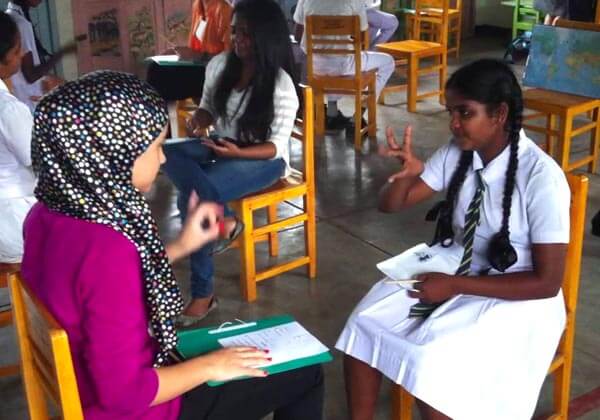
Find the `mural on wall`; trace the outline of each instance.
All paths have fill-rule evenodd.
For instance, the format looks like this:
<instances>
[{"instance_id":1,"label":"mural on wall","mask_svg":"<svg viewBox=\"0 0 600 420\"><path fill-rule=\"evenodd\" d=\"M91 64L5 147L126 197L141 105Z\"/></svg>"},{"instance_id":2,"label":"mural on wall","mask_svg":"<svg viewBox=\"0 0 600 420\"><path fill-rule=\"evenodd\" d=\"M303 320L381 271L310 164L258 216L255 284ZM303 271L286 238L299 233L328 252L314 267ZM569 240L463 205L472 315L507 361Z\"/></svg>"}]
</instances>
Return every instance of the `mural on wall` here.
<instances>
[{"instance_id":1,"label":"mural on wall","mask_svg":"<svg viewBox=\"0 0 600 420\"><path fill-rule=\"evenodd\" d=\"M151 13L149 7L145 6L132 15L128 19L128 28L130 44L130 53L136 61L140 61L154 53L155 45L154 28L152 22L153 18Z\"/></svg>"},{"instance_id":2,"label":"mural on wall","mask_svg":"<svg viewBox=\"0 0 600 420\"><path fill-rule=\"evenodd\" d=\"M117 9L112 9L90 17L88 24L88 37L90 44L91 52L92 56L99 57L121 57L119 26L117 16Z\"/></svg>"},{"instance_id":3,"label":"mural on wall","mask_svg":"<svg viewBox=\"0 0 600 420\"><path fill-rule=\"evenodd\" d=\"M187 39L191 22L191 17L188 10L187 14L181 10L172 14L166 18L166 36L167 40L175 45L187 45Z\"/></svg>"},{"instance_id":4,"label":"mural on wall","mask_svg":"<svg viewBox=\"0 0 600 420\"><path fill-rule=\"evenodd\" d=\"M74 30L75 34L88 33L88 41L82 42L77 51L78 63L80 74L99 69L110 69L130 72L143 76L145 72L144 58L157 54L170 48L170 44L186 45L191 18L191 0L71 0Z\"/></svg>"}]
</instances>

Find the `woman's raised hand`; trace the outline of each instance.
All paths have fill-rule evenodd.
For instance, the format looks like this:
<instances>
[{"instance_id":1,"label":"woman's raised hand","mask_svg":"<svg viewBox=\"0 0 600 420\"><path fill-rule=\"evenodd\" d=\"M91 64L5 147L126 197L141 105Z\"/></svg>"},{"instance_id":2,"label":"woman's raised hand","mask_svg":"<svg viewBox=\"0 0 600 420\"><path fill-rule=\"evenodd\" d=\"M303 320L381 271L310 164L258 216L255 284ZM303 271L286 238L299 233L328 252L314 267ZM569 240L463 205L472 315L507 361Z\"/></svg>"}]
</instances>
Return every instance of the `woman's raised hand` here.
<instances>
[{"instance_id":1,"label":"woman's raised hand","mask_svg":"<svg viewBox=\"0 0 600 420\"><path fill-rule=\"evenodd\" d=\"M262 377L267 376L267 372L256 366L268 364L271 360L267 351L251 347L229 347L212 352L197 358L206 370L208 379L214 381L224 381L233 379L241 376Z\"/></svg>"},{"instance_id":2,"label":"woman's raised hand","mask_svg":"<svg viewBox=\"0 0 600 420\"><path fill-rule=\"evenodd\" d=\"M219 219L222 215L222 207L214 203L199 203L199 198L194 190L190 196L188 204L187 216L178 240L180 246L186 253L190 253L200 248L209 242L217 239L219 232Z\"/></svg>"},{"instance_id":3,"label":"woman's raised hand","mask_svg":"<svg viewBox=\"0 0 600 420\"><path fill-rule=\"evenodd\" d=\"M387 146L380 146L379 154L383 156L394 157L400 160L403 164L402 170L392 175L387 180L391 183L399 179L418 176L424 171L424 165L422 161L416 157L414 155L412 151L412 126L408 125L404 131L403 143L401 147L397 142L392 128L388 126L386 130Z\"/></svg>"}]
</instances>

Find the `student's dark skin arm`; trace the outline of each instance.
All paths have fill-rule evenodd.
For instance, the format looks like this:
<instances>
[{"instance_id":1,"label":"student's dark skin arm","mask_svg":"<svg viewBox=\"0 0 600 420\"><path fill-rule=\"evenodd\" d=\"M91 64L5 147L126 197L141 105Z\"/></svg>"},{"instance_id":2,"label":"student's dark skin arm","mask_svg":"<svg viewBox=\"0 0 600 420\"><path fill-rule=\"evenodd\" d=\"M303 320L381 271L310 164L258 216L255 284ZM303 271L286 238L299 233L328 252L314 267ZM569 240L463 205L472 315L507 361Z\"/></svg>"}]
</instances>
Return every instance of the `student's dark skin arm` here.
<instances>
[{"instance_id":1,"label":"student's dark skin arm","mask_svg":"<svg viewBox=\"0 0 600 420\"><path fill-rule=\"evenodd\" d=\"M532 244L532 253L533 271L486 276L453 276L440 273L427 273L416 277L423 282L416 284L417 292L408 292L412 296L428 303L442 302L458 294L464 294L482 296L511 300L541 299L556 296L561 286L565 268L565 262L567 250L567 244Z\"/></svg>"},{"instance_id":2,"label":"student's dark skin arm","mask_svg":"<svg viewBox=\"0 0 600 420\"><path fill-rule=\"evenodd\" d=\"M43 64L35 65L33 59L33 55L31 51L27 53L22 57L21 68L25 80L30 84L35 82L49 73L55 65L64 55L76 51L76 43L72 42L54 54Z\"/></svg>"},{"instance_id":3,"label":"student's dark skin arm","mask_svg":"<svg viewBox=\"0 0 600 420\"><path fill-rule=\"evenodd\" d=\"M559 291L564 273L567 248L567 244L553 243L555 244L532 244L533 271L487 276L457 276L438 273L426 273L416 277L423 282L414 285L417 290L408 294L427 303L442 302L458 294L465 294L513 300L540 299L555 296ZM390 177L380 192L379 209L384 212L395 212L423 201L433 196L435 192L419 178L423 170L423 163L412 154L412 131L409 125L405 131L403 146L396 143L392 130L388 128L387 133L388 147L379 152L384 155L396 157L403 162L403 169Z\"/></svg>"},{"instance_id":4,"label":"student's dark skin arm","mask_svg":"<svg viewBox=\"0 0 600 420\"><path fill-rule=\"evenodd\" d=\"M379 153L384 156L397 158L403 163L403 167L401 171L394 174L388 178L388 182L381 188L378 207L380 211L387 213L396 212L431 198L436 193L419 177L424 169L423 162L414 156L412 152L412 126L407 126L404 133L403 145L401 146L397 143L392 129L387 127L386 132L387 142L388 146L380 149Z\"/></svg>"}]
</instances>

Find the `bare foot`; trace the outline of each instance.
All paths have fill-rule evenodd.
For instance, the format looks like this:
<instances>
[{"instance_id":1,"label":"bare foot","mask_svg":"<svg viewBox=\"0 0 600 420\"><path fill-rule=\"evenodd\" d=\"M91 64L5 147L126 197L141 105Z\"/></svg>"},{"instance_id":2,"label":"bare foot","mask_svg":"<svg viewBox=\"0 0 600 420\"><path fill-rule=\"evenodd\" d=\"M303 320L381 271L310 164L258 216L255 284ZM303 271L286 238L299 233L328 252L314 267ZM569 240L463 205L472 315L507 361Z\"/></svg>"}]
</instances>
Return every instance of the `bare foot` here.
<instances>
[{"instance_id":1,"label":"bare foot","mask_svg":"<svg viewBox=\"0 0 600 420\"><path fill-rule=\"evenodd\" d=\"M210 303L213 298L213 294L211 296L200 298L193 299L184 310L183 313L184 315L193 316L201 316L205 314L208 310Z\"/></svg>"}]
</instances>

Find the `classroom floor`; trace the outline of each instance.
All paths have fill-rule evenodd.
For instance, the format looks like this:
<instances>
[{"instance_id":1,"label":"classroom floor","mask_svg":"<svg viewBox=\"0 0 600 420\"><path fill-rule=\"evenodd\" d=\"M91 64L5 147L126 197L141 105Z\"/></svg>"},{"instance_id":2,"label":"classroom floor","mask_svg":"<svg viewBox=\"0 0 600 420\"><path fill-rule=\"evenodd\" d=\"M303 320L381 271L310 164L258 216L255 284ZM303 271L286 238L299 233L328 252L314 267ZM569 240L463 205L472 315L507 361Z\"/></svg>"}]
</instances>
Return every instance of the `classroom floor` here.
<instances>
[{"instance_id":1,"label":"classroom floor","mask_svg":"<svg viewBox=\"0 0 600 420\"><path fill-rule=\"evenodd\" d=\"M374 282L382 276L375 267L376 263L400 252L408 247L431 238L434 226L423 221L424 213L431 203L395 215L385 215L376 211L377 192L388 176L398 168L397 162L377 156L375 142L366 144L362 153L355 153L351 140L340 131L317 142L315 150L317 187L318 277L313 281L308 280L302 268L261 283L258 287L258 300L251 304L241 301L238 283L239 273L238 250L230 250L216 258L216 292L220 300L220 307L199 325L214 325L236 318L247 320L283 313L290 313L326 344L332 348L349 313ZM600 331L597 324L600 317L600 284L596 281L600 276L600 238L591 235L589 219L600 209L600 175L591 175L577 320L572 385L572 398L582 397L576 403L580 415L571 417L585 420L600 419L600 409L588 409L600 406ZM378 143L383 142L383 129L390 124L400 136L405 125L409 123L414 126L414 148L421 157L426 158L449 137L447 112L433 98L418 104L418 114L407 113L404 94L390 95L387 101L395 105L378 106ZM326 386L325 420L339 420L347 418L341 360L341 354L334 350L334 361L325 366ZM167 178L162 175L150 196L153 209L166 239L173 236L180 227L174 202L175 193ZM20 377L0 378L0 419L23 419L28 417ZM499 38L480 38L465 40L460 62L450 58L451 72L460 63L486 56L502 58L505 41ZM297 227L280 234L281 259L300 252L303 246L303 230ZM0 329L0 364L17 359L17 349L12 328ZM382 389L376 419L388 419L390 411L390 388L387 382ZM551 388L547 382L543 389L536 413L542 414L551 404ZM186 261L176 264L176 273L186 294L188 270ZM257 250L258 259L264 262L269 259L265 244L260 244ZM349 102L342 104L343 111L350 116L353 110ZM281 208L282 215L294 212L293 207ZM0 294L0 304L7 302L6 294ZM516 65L515 70L520 74L522 67ZM580 150L587 148L582 140ZM424 84L436 83L434 78Z\"/></svg>"}]
</instances>

